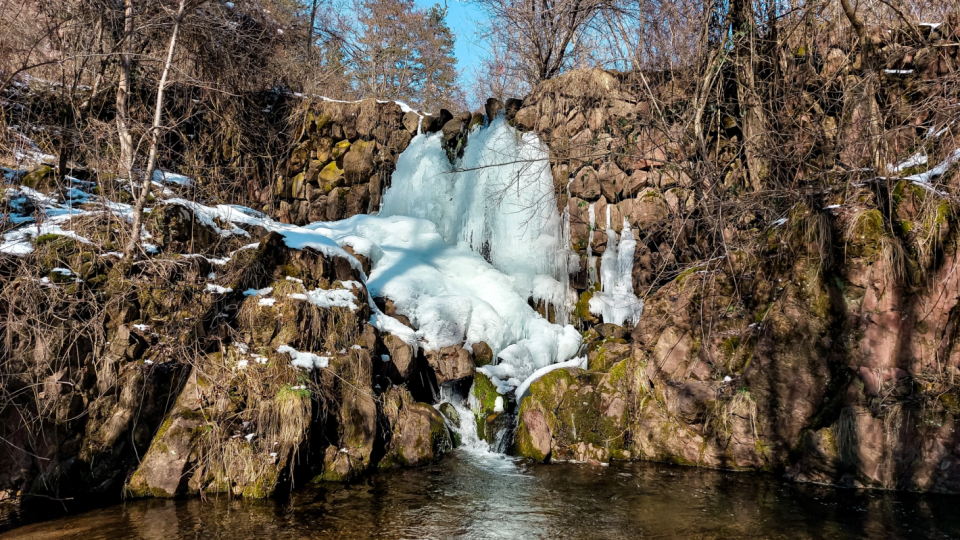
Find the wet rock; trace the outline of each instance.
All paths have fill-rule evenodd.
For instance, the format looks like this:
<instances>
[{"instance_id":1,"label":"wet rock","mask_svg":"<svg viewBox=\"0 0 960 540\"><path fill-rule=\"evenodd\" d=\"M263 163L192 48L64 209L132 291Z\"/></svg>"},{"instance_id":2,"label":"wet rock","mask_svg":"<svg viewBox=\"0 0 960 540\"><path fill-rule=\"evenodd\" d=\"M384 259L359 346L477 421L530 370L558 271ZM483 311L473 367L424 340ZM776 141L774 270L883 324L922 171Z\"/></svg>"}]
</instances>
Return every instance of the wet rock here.
<instances>
[{"instance_id":1,"label":"wet rock","mask_svg":"<svg viewBox=\"0 0 960 540\"><path fill-rule=\"evenodd\" d=\"M620 372L601 375L578 369L565 368L552 371L533 383L530 388L530 395L521 402L516 437L518 455L540 460L545 459L608 462L613 458L627 458L623 434L627 426L626 401L617 383L625 376Z\"/></svg>"},{"instance_id":2,"label":"wet rock","mask_svg":"<svg viewBox=\"0 0 960 540\"><path fill-rule=\"evenodd\" d=\"M520 418L524 428L519 430L516 441L518 454L542 462L548 461L551 453L553 442L552 434L543 412L536 410L527 410L522 412Z\"/></svg>"},{"instance_id":3,"label":"wet rock","mask_svg":"<svg viewBox=\"0 0 960 540\"><path fill-rule=\"evenodd\" d=\"M379 468L393 468L403 466L421 466L434 462L452 449L452 440L440 413L428 404L415 402L407 390L393 385L384 395L384 416L388 424L389 440L385 449L385 455L379 464Z\"/></svg>"},{"instance_id":4,"label":"wet rock","mask_svg":"<svg viewBox=\"0 0 960 540\"><path fill-rule=\"evenodd\" d=\"M476 367L481 367L490 364L494 360L492 348L484 342L477 342L472 345L473 360Z\"/></svg>"},{"instance_id":5,"label":"wet rock","mask_svg":"<svg viewBox=\"0 0 960 540\"><path fill-rule=\"evenodd\" d=\"M456 409L452 404L445 402L440 405L439 410L442 415L453 425L460 425L461 419L459 414Z\"/></svg>"},{"instance_id":6,"label":"wet rock","mask_svg":"<svg viewBox=\"0 0 960 540\"><path fill-rule=\"evenodd\" d=\"M459 381L472 376L475 368L471 352L458 346L443 347L438 351L426 351L426 360L435 373L438 384L442 384Z\"/></svg>"}]
</instances>

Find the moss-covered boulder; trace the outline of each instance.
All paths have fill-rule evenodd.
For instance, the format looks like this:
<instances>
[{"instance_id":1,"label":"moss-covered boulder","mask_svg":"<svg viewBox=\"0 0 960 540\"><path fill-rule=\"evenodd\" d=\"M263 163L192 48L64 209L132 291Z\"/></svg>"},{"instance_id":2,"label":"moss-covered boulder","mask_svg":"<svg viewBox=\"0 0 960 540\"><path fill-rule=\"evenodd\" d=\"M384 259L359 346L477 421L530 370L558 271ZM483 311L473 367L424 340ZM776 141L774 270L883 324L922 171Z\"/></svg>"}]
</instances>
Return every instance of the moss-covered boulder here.
<instances>
[{"instance_id":1,"label":"moss-covered boulder","mask_svg":"<svg viewBox=\"0 0 960 540\"><path fill-rule=\"evenodd\" d=\"M575 368L564 368L549 372L531 385L529 394L520 405L516 439L516 448L518 455L541 461L549 459L607 463L613 458L625 459L625 434L628 424L626 400L618 386L612 382L620 374L599 374Z\"/></svg>"},{"instance_id":2,"label":"moss-covered boulder","mask_svg":"<svg viewBox=\"0 0 960 540\"><path fill-rule=\"evenodd\" d=\"M498 413L497 409L503 410L504 398L497 391L496 387L488 376L480 372L476 372L471 390L472 402L474 403L473 412L475 417L477 434L480 439L491 443L496 435L496 431L487 427L494 425ZM498 407L498 400L501 407Z\"/></svg>"},{"instance_id":3,"label":"moss-covered boulder","mask_svg":"<svg viewBox=\"0 0 960 540\"><path fill-rule=\"evenodd\" d=\"M22 185L43 193L52 193L56 188L56 175L54 167L47 165L40 165L30 171L22 177L21 181Z\"/></svg>"}]
</instances>

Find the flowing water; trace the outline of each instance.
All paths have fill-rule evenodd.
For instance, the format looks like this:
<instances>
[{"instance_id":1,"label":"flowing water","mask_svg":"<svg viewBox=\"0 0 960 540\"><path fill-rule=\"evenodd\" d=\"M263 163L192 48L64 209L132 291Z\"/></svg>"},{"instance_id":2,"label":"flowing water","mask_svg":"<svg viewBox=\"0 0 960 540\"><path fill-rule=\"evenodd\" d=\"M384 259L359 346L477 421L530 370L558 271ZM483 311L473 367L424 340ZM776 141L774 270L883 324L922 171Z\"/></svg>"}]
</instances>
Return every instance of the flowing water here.
<instances>
[{"instance_id":1,"label":"flowing water","mask_svg":"<svg viewBox=\"0 0 960 540\"><path fill-rule=\"evenodd\" d=\"M572 464L542 465L482 452L459 449L438 464L422 468L375 474L357 484L299 488L283 500L249 501L228 498L132 501L59 519L29 525L1 534L0 538L152 539L163 540L205 538L244 539L355 538L481 538L485 539L620 538L960 538L960 516L957 497L880 492L862 492L785 482L770 475L733 473L647 463L617 464L607 467Z\"/></svg>"}]
</instances>

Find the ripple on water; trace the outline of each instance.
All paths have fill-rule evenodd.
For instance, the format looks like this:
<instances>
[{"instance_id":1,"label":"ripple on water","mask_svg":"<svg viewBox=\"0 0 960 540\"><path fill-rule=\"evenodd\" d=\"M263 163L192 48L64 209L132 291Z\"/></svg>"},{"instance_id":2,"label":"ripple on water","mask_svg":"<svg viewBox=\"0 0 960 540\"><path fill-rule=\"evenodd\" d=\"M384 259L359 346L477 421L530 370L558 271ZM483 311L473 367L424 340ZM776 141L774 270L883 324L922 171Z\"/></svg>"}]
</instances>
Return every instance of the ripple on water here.
<instances>
[{"instance_id":1,"label":"ripple on water","mask_svg":"<svg viewBox=\"0 0 960 540\"><path fill-rule=\"evenodd\" d=\"M555 538L618 539L655 537L674 538L960 538L960 516L955 510L958 497L855 491L789 483L770 475L722 472L645 463L613 465L609 467L569 464L542 465L495 454L458 449L438 464L422 468L375 474L356 484L300 487L284 500L252 501L225 498L132 501L51 521L24 526L0 537L36 539L194 539L198 538L253 539L336 538L537 539Z\"/></svg>"}]
</instances>

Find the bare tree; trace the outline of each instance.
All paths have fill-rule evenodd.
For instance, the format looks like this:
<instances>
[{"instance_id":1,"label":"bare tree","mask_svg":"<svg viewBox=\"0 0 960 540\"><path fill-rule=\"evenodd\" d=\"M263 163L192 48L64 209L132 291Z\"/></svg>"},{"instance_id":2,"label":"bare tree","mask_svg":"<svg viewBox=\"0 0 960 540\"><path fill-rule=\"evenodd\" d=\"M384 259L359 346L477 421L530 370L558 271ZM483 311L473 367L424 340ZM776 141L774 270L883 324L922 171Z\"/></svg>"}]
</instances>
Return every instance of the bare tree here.
<instances>
[{"instance_id":1,"label":"bare tree","mask_svg":"<svg viewBox=\"0 0 960 540\"><path fill-rule=\"evenodd\" d=\"M131 226L131 235L124 252L125 256L129 260L138 246L140 238L142 213L149 196L157 163L157 158L161 133L163 125L163 114L164 98L181 24L187 7L187 0L180 0L170 36L161 77L157 87L155 109L152 125L148 133L149 146L147 164L140 180L140 192L136 200ZM121 128L118 122L121 140L130 140L129 126L125 124ZM132 0L127 0L127 24L132 25ZM132 160L123 164L129 166L131 188L135 183ZM127 58L123 79L127 84L129 80L129 58ZM196 8L206 0L200 0L189 7ZM120 116L120 104L118 98L118 119ZM126 106L126 99L122 105Z\"/></svg>"},{"instance_id":2,"label":"bare tree","mask_svg":"<svg viewBox=\"0 0 960 540\"><path fill-rule=\"evenodd\" d=\"M513 70L531 85L554 77L585 59L587 51L587 29L602 10L612 8L611 0L476 0L477 4L486 11L491 22L487 31L487 38L494 48L500 48L504 68Z\"/></svg>"}]
</instances>

